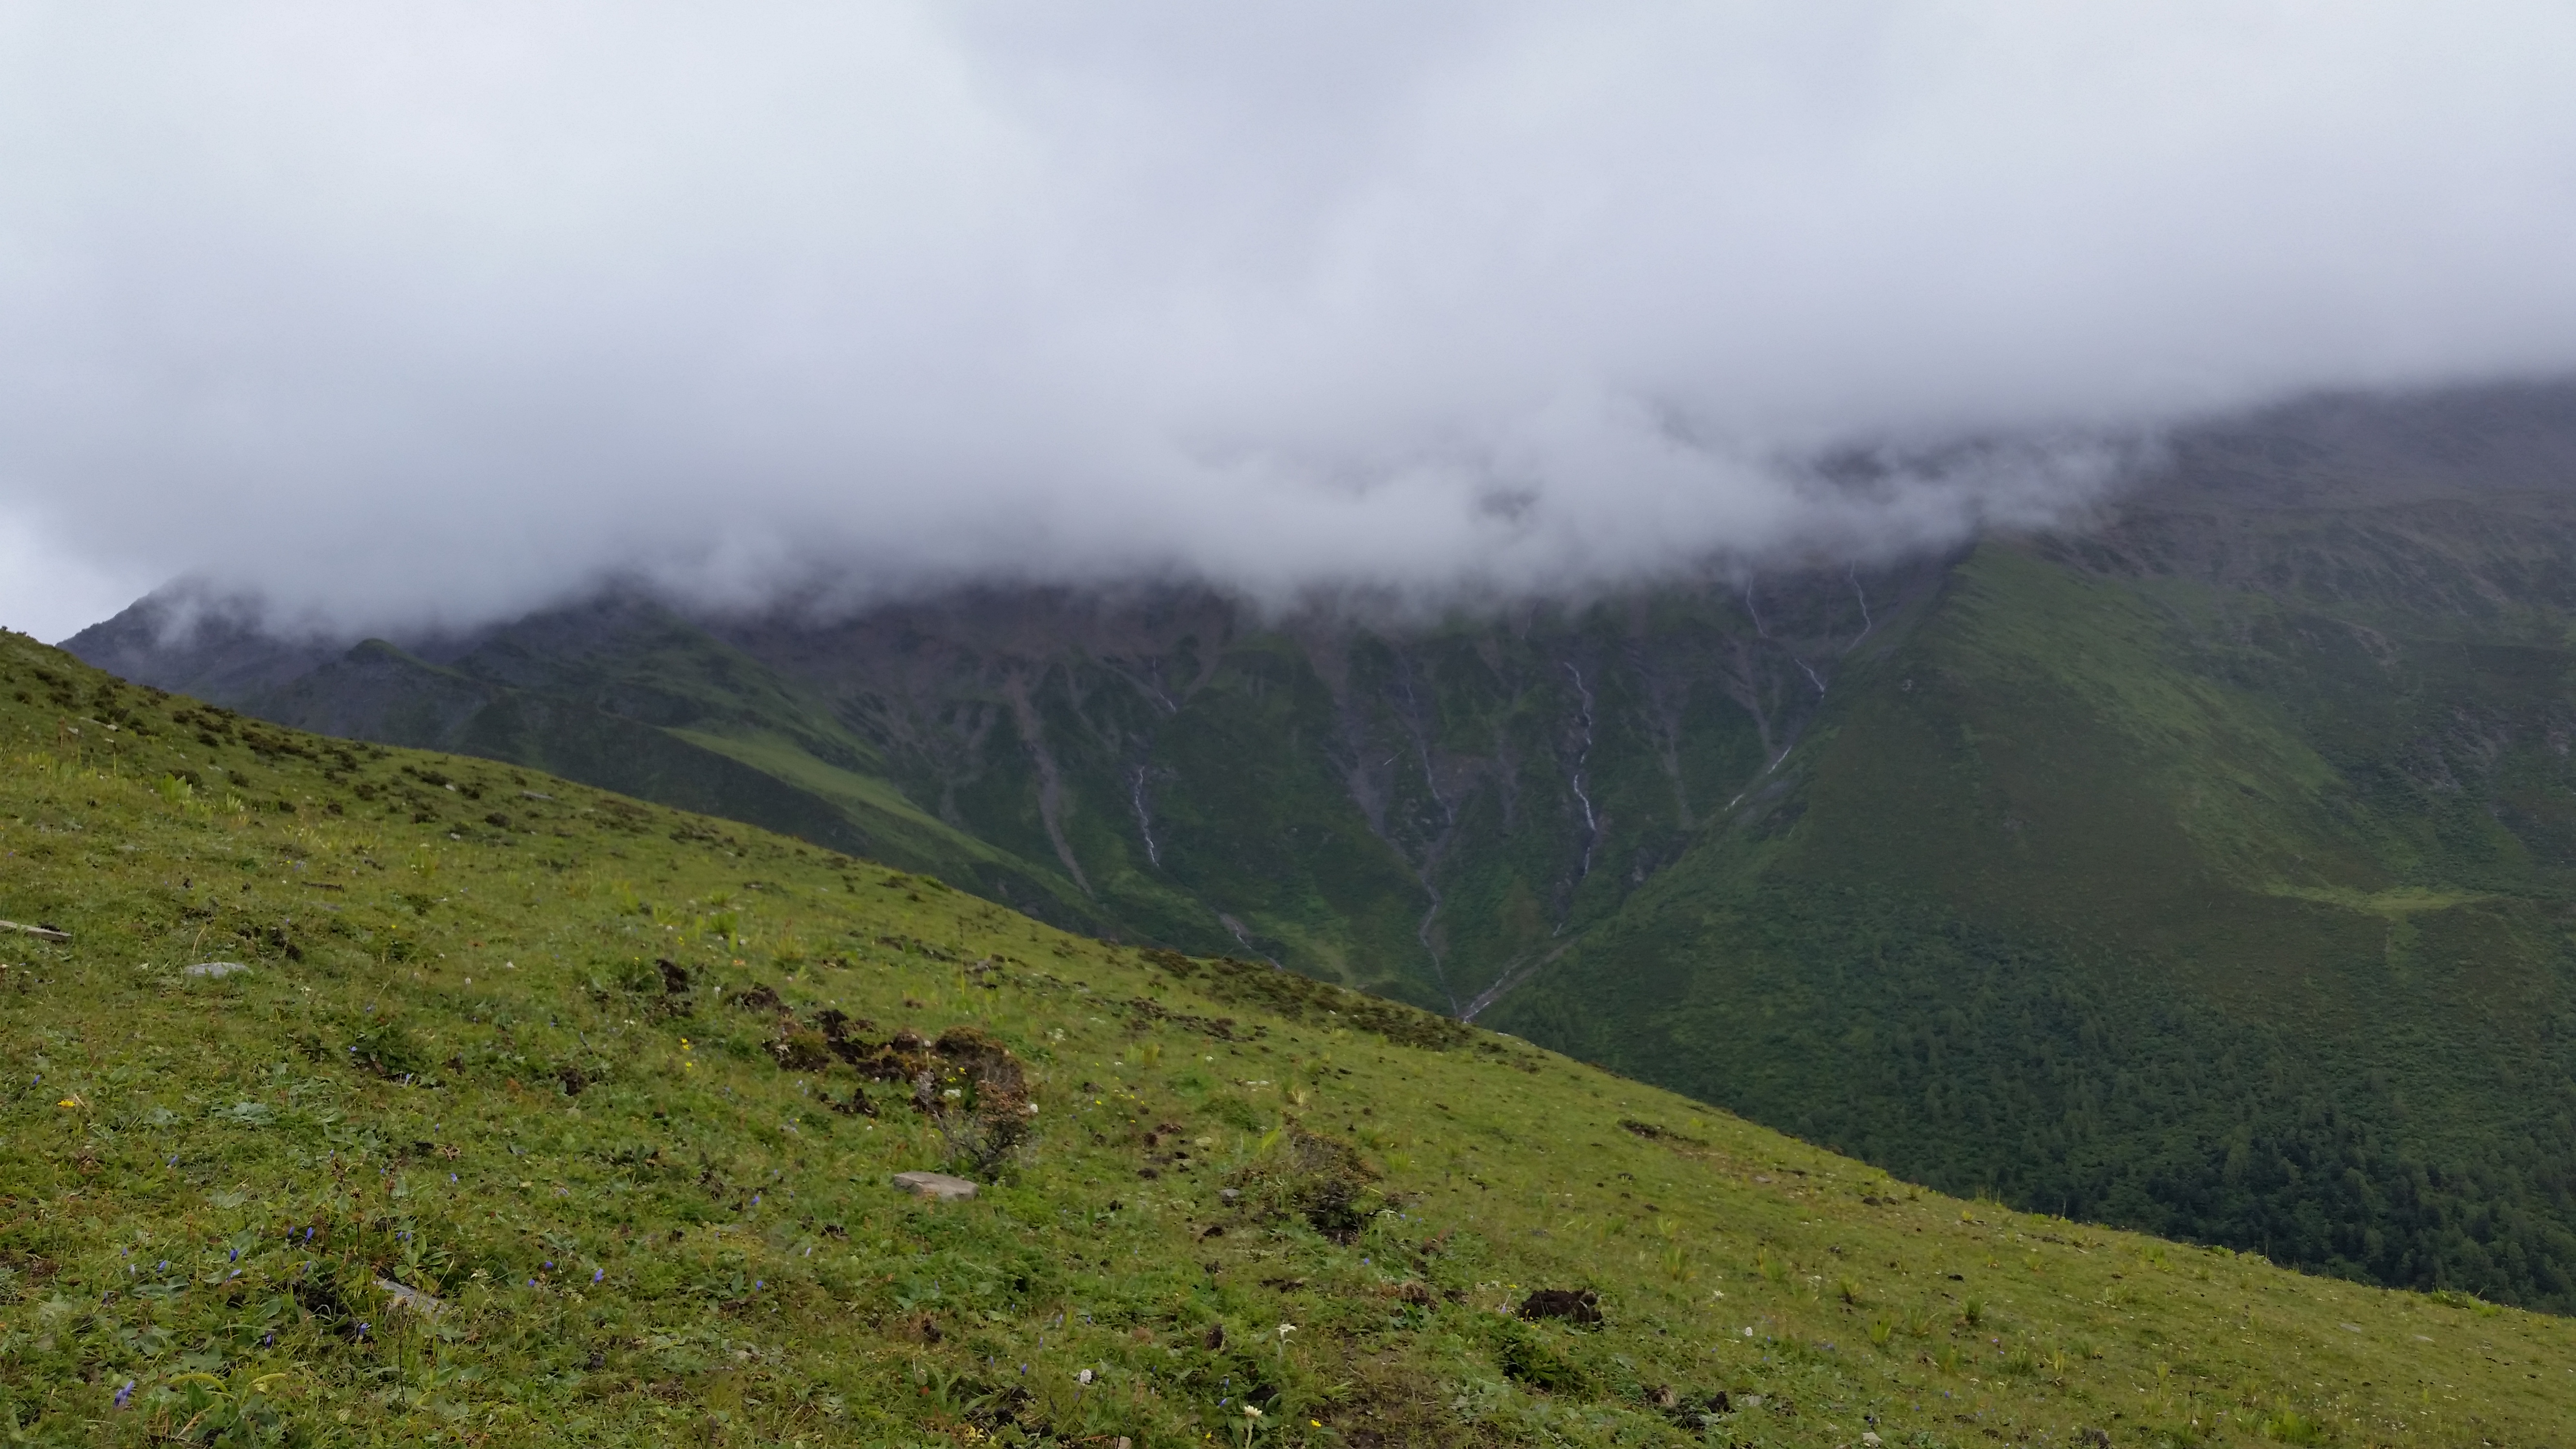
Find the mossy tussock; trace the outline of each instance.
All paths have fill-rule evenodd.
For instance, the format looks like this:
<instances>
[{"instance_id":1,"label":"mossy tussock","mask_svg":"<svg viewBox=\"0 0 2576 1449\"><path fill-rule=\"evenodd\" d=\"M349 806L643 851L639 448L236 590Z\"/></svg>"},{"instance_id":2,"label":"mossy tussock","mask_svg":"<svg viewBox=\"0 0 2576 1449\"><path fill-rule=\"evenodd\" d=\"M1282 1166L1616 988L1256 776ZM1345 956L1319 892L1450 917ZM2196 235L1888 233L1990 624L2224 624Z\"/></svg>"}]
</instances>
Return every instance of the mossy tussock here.
<instances>
[{"instance_id":1,"label":"mossy tussock","mask_svg":"<svg viewBox=\"0 0 2576 1449\"><path fill-rule=\"evenodd\" d=\"M927 879L503 766L305 737L120 684L17 636L0 636L0 917L38 930L1 932L0 1425L29 1442L1376 1445L1423 1443L2141 1443L2536 1444L2563 1441L2576 1388L2576 1325L2451 1295L2424 1298L2294 1275L2261 1261L1954 1199L1520 1043L1252 966L1159 957L1064 934ZM945 1166L982 1179L975 1200L931 1205L895 1191L892 1173ZM970 1128L999 1104L1031 1129L986 1159Z\"/></svg>"}]
</instances>

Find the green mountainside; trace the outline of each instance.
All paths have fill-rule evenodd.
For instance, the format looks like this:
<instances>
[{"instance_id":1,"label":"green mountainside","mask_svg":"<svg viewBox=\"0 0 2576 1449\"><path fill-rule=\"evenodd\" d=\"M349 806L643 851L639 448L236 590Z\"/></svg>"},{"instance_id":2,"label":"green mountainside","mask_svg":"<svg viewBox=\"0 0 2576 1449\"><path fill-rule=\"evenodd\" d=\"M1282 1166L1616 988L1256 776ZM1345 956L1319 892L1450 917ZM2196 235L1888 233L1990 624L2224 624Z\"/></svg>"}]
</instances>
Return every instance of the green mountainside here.
<instances>
[{"instance_id":1,"label":"green mountainside","mask_svg":"<svg viewBox=\"0 0 2576 1449\"><path fill-rule=\"evenodd\" d=\"M1088 924L1098 917L1079 893L914 806L886 777L876 748L835 721L820 702L667 609L639 601L617 600L533 620L497 635L418 653L375 639L343 652L279 642L218 623L175 651L161 646L162 617L143 606L83 635L85 651L113 660L130 676L328 734L476 754L522 764L643 798L754 823L839 849L930 871L1051 919Z\"/></svg>"},{"instance_id":2,"label":"green mountainside","mask_svg":"<svg viewBox=\"0 0 2576 1449\"><path fill-rule=\"evenodd\" d=\"M1193 949L1242 953L1456 1015L1611 912L1798 737L1846 648L1899 620L1941 577L1931 561L1871 576L1849 571L1683 589L1603 608L1526 607L1505 615L1370 625L1342 618L1265 619L1243 603L1181 588L1089 597L1058 591L980 591L823 622L805 617L696 619L623 595L534 616L465 640L362 644L342 657L277 641L275 667L243 667L256 641L166 643L168 602L151 600L67 644L101 668L318 732L486 755L926 870L1045 920Z\"/></svg>"},{"instance_id":3,"label":"green mountainside","mask_svg":"<svg viewBox=\"0 0 2576 1449\"><path fill-rule=\"evenodd\" d=\"M986 589L859 610L724 619L614 595L457 639L328 648L221 630L173 631L170 600L148 601L68 646L114 672L327 733L483 754L890 861L1087 935L1251 958L1508 1031L1953 1190L2251 1251L2361 1279L2576 1311L2576 634L2576 389L2539 387L2320 401L2180 436L2145 484L2087 527L1873 569L1825 566L1440 617L1318 611L1275 617L1204 591Z\"/></svg>"},{"instance_id":4,"label":"green mountainside","mask_svg":"<svg viewBox=\"0 0 2576 1449\"><path fill-rule=\"evenodd\" d=\"M0 1018L13 1054L0 1080L0 1428L22 1443L1460 1444L2541 1444L2565 1442L2576 1392L2576 1324L2451 1294L2396 1293L1934 1191L1516 1040L1281 970L1069 935L922 876L498 763L318 738L114 680L16 635L0 635ZM971 1201L928 1202L895 1191L893 1173L946 1167L981 1180Z\"/></svg>"},{"instance_id":5,"label":"green mountainside","mask_svg":"<svg viewBox=\"0 0 2576 1449\"><path fill-rule=\"evenodd\" d=\"M1734 817L1485 1020L1947 1187L2241 1247L2386 1283L2463 1286L2565 1311L2576 1307L2576 568L2576 489L2503 486L2428 496L2405 477L2319 479L2298 459L2220 474L2226 485L2142 500L2119 525L2084 538L1985 544L1958 565L1920 624L1853 667L1773 797Z\"/></svg>"}]
</instances>

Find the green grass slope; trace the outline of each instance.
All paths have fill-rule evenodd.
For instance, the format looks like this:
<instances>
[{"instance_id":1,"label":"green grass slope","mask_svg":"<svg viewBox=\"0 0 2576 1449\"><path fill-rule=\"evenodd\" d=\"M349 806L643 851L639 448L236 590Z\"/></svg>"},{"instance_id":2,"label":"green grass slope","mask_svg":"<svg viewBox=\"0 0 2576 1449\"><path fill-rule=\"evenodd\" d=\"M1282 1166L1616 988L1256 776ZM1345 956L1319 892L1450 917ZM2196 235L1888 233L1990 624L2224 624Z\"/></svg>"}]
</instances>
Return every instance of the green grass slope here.
<instances>
[{"instance_id":1,"label":"green grass slope","mask_svg":"<svg viewBox=\"0 0 2576 1449\"><path fill-rule=\"evenodd\" d=\"M885 777L885 762L868 742L839 726L823 707L761 665L659 606L613 600L498 634L444 666L375 640L288 682L250 692L233 702L254 714L330 734L475 755L538 769L628 795L749 823L832 848L927 871L1061 924L1098 925L1099 910L1050 866L1035 867L922 811Z\"/></svg>"},{"instance_id":2,"label":"green grass slope","mask_svg":"<svg viewBox=\"0 0 2576 1449\"><path fill-rule=\"evenodd\" d=\"M1367 1445L1433 1443L1952 1445L1994 1441L2451 1445L2563 1443L2576 1399L2576 1325L2454 1296L2413 1297L1936 1193L1522 1043L1270 969L1102 946L912 875L492 763L319 740L117 683L33 642L0 634L0 918L0 1122L0 1421L14 1442ZM972 1201L928 1204L892 1190L891 1173L958 1165L979 1121L1033 1126ZM952 1047L919 1090L860 1068L924 1050L905 1030ZM1590 1291L1598 1324L1522 1316L1535 1289Z\"/></svg>"}]
</instances>

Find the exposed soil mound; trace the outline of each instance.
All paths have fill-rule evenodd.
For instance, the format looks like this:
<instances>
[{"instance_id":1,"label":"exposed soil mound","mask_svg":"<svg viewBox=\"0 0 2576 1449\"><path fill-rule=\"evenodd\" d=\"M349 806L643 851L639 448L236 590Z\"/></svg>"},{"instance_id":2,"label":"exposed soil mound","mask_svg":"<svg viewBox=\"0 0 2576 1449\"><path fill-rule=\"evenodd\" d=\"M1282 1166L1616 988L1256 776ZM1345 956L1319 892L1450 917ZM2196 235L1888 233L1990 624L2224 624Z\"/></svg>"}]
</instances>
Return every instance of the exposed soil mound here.
<instances>
[{"instance_id":1,"label":"exposed soil mound","mask_svg":"<svg viewBox=\"0 0 2576 1449\"><path fill-rule=\"evenodd\" d=\"M1445 1051L1477 1042L1474 1030L1453 1019L1335 985L1295 972L1227 957L1199 962L1172 950L1156 948L1142 952L1143 960L1175 979L1189 982L1223 1000L1261 1006L1301 1020L1327 1022L1373 1033L1398 1044Z\"/></svg>"},{"instance_id":2,"label":"exposed soil mound","mask_svg":"<svg viewBox=\"0 0 2576 1449\"><path fill-rule=\"evenodd\" d=\"M1542 1289L1533 1292L1518 1308L1519 1316L1527 1320L1554 1319L1580 1325L1599 1325L1602 1321L1597 1294L1591 1290Z\"/></svg>"},{"instance_id":3,"label":"exposed soil mound","mask_svg":"<svg viewBox=\"0 0 2576 1449\"><path fill-rule=\"evenodd\" d=\"M1380 1205L1372 1186L1379 1176L1348 1141L1292 1126L1276 1150L1233 1174L1228 1183L1238 1192L1237 1206L1264 1218L1301 1217L1317 1232L1339 1243L1354 1240Z\"/></svg>"},{"instance_id":4,"label":"exposed soil mound","mask_svg":"<svg viewBox=\"0 0 2576 1449\"><path fill-rule=\"evenodd\" d=\"M906 1027L879 1043L853 1033L869 1031L871 1024L832 1009L818 1013L813 1025L802 1022L782 1009L777 1032L766 1048L783 1070L822 1074L844 1062L865 1080L902 1084L913 1107L931 1121L950 1150L951 1165L972 1175L989 1177L1018 1155L1033 1137L1037 1109L1029 1098L1023 1064L1004 1042L975 1026L959 1025L944 1031L935 1042ZM844 1102L823 1098L834 1110L851 1115L877 1115L862 1085Z\"/></svg>"},{"instance_id":5,"label":"exposed soil mound","mask_svg":"<svg viewBox=\"0 0 2576 1449\"><path fill-rule=\"evenodd\" d=\"M756 984L734 995L730 1003L736 1009L751 1010L784 1011L786 1004L771 985Z\"/></svg>"}]
</instances>

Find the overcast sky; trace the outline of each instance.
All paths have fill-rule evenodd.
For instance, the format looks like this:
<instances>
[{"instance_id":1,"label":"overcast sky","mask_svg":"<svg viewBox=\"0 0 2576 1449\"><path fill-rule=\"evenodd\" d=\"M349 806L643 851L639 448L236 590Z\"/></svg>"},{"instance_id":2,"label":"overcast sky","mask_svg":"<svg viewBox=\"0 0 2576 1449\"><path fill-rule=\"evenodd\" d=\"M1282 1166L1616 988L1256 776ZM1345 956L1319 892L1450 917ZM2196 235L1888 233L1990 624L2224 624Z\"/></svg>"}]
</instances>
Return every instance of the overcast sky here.
<instances>
[{"instance_id":1,"label":"overcast sky","mask_svg":"<svg viewBox=\"0 0 2576 1449\"><path fill-rule=\"evenodd\" d=\"M354 628L522 609L622 570L730 599L824 576L881 588L987 571L1061 578L1179 569L1273 590L1318 581L1551 584L1794 547L1889 548L2046 511L2101 484L2104 438L2310 388L2566 371L2576 351L2576 6L2410 3L1663 3L938 4L17 3L0 8L0 622L57 638L170 577L196 573ZM1859 498L1804 482L1799 461L1840 443L1912 448L1968 432L2029 440Z\"/></svg>"}]
</instances>

